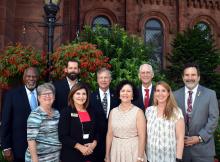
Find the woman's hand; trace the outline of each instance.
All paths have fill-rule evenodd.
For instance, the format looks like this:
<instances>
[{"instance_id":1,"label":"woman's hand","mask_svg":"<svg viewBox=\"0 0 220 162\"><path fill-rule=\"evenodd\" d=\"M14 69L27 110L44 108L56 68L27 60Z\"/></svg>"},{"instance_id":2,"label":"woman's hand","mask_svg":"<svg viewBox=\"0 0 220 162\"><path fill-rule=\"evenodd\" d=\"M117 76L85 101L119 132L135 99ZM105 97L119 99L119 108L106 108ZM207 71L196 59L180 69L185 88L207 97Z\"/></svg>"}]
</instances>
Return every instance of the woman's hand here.
<instances>
[{"instance_id":1,"label":"woman's hand","mask_svg":"<svg viewBox=\"0 0 220 162\"><path fill-rule=\"evenodd\" d=\"M89 155L93 153L93 150L91 148L87 146L82 145L79 147L79 151L85 156Z\"/></svg>"},{"instance_id":2,"label":"woman's hand","mask_svg":"<svg viewBox=\"0 0 220 162\"><path fill-rule=\"evenodd\" d=\"M108 157L107 155L104 160L106 162L111 162L110 159L109 155Z\"/></svg>"},{"instance_id":3,"label":"woman's hand","mask_svg":"<svg viewBox=\"0 0 220 162\"><path fill-rule=\"evenodd\" d=\"M84 144L84 146L88 147L93 151L95 148L97 144L97 141L95 140L91 143Z\"/></svg>"}]
</instances>

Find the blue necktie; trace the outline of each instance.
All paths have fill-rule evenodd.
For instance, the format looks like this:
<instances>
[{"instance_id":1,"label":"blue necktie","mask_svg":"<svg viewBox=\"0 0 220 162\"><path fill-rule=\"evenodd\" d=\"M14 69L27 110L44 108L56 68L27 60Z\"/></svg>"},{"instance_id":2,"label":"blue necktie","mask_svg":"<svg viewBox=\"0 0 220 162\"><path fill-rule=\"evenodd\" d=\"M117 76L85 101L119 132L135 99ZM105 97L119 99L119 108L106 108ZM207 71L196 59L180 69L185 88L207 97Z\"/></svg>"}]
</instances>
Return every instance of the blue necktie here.
<instances>
[{"instance_id":1,"label":"blue necktie","mask_svg":"<svg viewBox=\"0 0 220 162\"><path fill-rule=\"evenodd\" d=\"M31 95L30 98L30 102L31 110L32 110L36 109L38 105L37 104L37 103L33 90L30 95Z\"/></svg>"}]
</instances>

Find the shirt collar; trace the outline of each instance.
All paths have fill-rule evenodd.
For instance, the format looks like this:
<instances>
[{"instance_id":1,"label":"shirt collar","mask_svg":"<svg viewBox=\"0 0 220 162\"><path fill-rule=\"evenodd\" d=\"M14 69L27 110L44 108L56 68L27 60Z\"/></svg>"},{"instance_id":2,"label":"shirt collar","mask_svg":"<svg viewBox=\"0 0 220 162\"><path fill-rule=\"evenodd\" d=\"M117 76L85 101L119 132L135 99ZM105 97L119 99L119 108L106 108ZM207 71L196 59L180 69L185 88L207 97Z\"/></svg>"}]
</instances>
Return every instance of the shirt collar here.
<instances>
[{"instance_id":1,"label":"shirt collar","mask_svg":"<svg viewBox=\"0 0 220 162\"><path fill-rule=\"evenodd\" d=\"M191 90L185 86L185 94L189 93L187 92L189 91L193 91L193 94L196 94L198 88L198 84L194 89Z\"/></svg>"},{"instance_id":2,"label":"shirt collar","mask_svg":"<svg viewBox=\"0 0 220 162\"><path fill-rule=\"evenodd\" d=\"M107 93L107 96L110 92L109 88L106 92L105 92L99 88L99 92L101 96L104 96L104 93Z\"/></svg>"},{"instance_id":3,"label":"shirt collar","mask_svg":"<svg viewBox=\"0 0 220 162\"><path fill-rule=\"evenodd\" d=\"M152 88L152 82L149 87L145 88L143 85L142 83L142 90L148 89L151 90Z\"/></svg>"},{"instance_id":4,"label":"shirt collar","mask_svg":"<svg viewBox=\"0 0 220 162\"><path fill-rule=\"evenodd\" d=\"M26 93L29 95L29 93L30 95L33 91L34 95L37 95L36 88L32 91L31 91L25 86Z\"/></svg>"}]
</instances>

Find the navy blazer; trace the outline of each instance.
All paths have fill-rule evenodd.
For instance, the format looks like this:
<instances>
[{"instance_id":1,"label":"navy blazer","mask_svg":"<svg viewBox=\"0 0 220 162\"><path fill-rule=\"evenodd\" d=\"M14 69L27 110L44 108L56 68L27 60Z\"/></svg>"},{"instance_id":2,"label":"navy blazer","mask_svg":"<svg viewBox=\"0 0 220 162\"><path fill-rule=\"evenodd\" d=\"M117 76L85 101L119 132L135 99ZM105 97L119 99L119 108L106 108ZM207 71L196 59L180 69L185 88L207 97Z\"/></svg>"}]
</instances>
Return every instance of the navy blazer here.
<instances>
[{"instance_id":1,"label":"navy blazer","mask_svg":"<svg viewBox=\"0 0 220 162\"><path fill-rule=\"evenodd\" d=\"M31 111L31 110L28 98L26 91L25 86L21 86L19 87L11 90L7 92L5 98L3 106L2 119L2 133L1 137L2 143L1 141L2 147L3 149L12 148L13 153L15 159L24 159L25 155L25 152L27 148L27 119Z\"/></svg>"},{"instance_id":2,"label":"navy blazer","mask_svg":"<svg viewBox=\"0 0 220 162\"><path fill-rule=\"evenodd\" d=\"M68 95L70 91L69 85L67 80L65 77L64 79L56 81L53 83L55 87L55 100L53 104L53 107L58 110L60 111L64 108L68 107Z\"/></svg>"},{"instance_id":3,"label":"navy blazer","mask_svg":"<svg viewBox=\"0 0 220 162\"><path fill-rule=\"evenodd\" d=\"M107 131L108 123L108 119L106 119L106 115L102 106L101 98L100 97L99 90L97 90L91 94L90 103L90 109L91 107L94 111L97 122L98 140L98 144L96 149L95 152L97 160L97 162L102 162L104 161L105 153L105 144ZM119 101L117 97L114 94L112 90L110 90L110 110L111 110L119 105Z\"/></svg>"},{"instance_id":4,"label":"navy blazer","mask_svg":"<svg viewBox=\"0 0 220 162\"><path fill-rule=\"evenodd\" d=\"M145 108L143 100L142 87L143 86L139 86L137 89L138 93L138 98L132 102L133 104L140 108L145 112ZM149 106L152 106L153 104L154 89L156 87L152 86L152 88L150 96Z\"/></svg>"},{"instance_id":5,"label":"navy blazer","mask_svg":"<svg viewBox=\"0 0 220 162\"><path fill-rule=\"evenodd\" d=\"M95 114L96 118L97 121L99 126L98 129L99 127L99 132L105 136L106 136L107 130L107 124L108 120L106 119L106 115L102 106L101 98L99 92L99 90L96 91L91 94L90 103L90 108L94 109ZM119 101L115 96L112 90L110 90L110 111L114 108L118 106L119 105Z\"/></svg>"},{"instance_id":6,"label":"navy blazer","mask_svg":"<svg viewBox=\"0 0 220 162\"><path fill-rule=\"evenodd\" d=\"M62 145L61 154L61 158L62 162L85 162L85 158L80 151L74 148L75 144L78 143L82 144L82 145L86 143L90 143L97 139L96 122L94 114L92 110L88 108L87 110L90 116L92 123L91 121L89 137L85 143L85 140L83 140L83 136L82 125L79 118L78 114L76 110L70 107L62 109L61 111L60 118L58 128L59 140L61 141ZM87 157L86 158L93 162L95 158L91 155Z\"/></svg>"}]
</instances>

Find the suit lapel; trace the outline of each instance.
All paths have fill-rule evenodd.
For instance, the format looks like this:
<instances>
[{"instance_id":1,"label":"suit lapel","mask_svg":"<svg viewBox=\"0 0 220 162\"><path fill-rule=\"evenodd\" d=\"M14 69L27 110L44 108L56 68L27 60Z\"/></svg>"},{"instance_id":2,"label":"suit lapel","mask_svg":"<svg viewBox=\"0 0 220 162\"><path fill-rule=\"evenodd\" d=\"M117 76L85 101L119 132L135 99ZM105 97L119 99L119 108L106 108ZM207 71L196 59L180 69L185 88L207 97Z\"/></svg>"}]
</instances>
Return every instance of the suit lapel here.
<instances>
[{"instance_id":1,"label":"suit lapel","mask_svg":"<svg viewBox=\"0 0 220 162\"><path fill-rule=\"evenodd\" d=\"M110 89L110 112L111 110L114 106L113 102L114 98L114 94Z\"/></svg>"},{"instance_id":2,"label":"suit lapel","mask_svg":"<svg viewBox=\"0 0 220 162\"><path fill-rule=\"evenodd\" d=\"M192 120L193 118L193 117L199 106L199 104L201 101L200 100L202 93L202 87L199 85L196 93L195 100L193 104L192 113Z\"/></svg>"},{"instance_id":3,"label":"suit lapel","mask_svg":"<svg viewBox=\"0 0 220 162\"><path fill-rule=\"evenodd\" d=\"M103 113L105 114L104 109L103 109L100 95L99 91L100 90L96 91L95 96L96 103L100 105L97 106L101 108L100 109L102 112Z\"/></svg>"},{"instance_id":4,"label":"suit lapel","mask_svg":"<svg viewBox=\"0 0 220 162\"><path fill-rule=\"evenodd\" d=\"M153 100L154 96L153 98L154 92L154 86L152 86L150 97L150 99L149 106L153 105Z\"/></svg>"},{"instance_id":5,"label":"suit lapel","mask_svg":"<svg viewBox=\"0 0 220 162\"><path fill-rule=\"evenodd\" d=\"M20 90L21 96L23 96L23 101L25 106L26 105L25 107L30 108L26 111L30 112L31 110L30 104L28 98L27 93L24 85Z\"/></svg>"},{"instance_id":6,"label":"suit lapel","mask_svg":"<svg viewBox=\"0 0 220 162\"><path fill-rule=\"evenodd\" d=\"M64 91L69 93L70 92L70 88L66 77L63 81L63 86L65 87L62 87L66 90Z\"/></svg>"},{"instance_id":7,"label":"suit lapel","mask_svg":"<svg viewBox=\"0 0 220 162\"><path fill-rule=\"evenodd\" d=\"M139 89L139 94L140 98L139 96L139 102L141 105L140 106L144 108L145 106L144 107L143 97L142 90L142 86L140 86Z\"/></svg>"},{"instance_id":8,"label":"suit lapel","mask_svg":"<svg viewBox=\"0 0 220 162\"><path fill-rule=\"evenodd\" d=\"M185 88L182 88L181 90L181 94L183 94L179 96L180 98L179 102L180 102L181 105L179 105L182 110L183 114L183 116L186 116L186 112L185 101Z\"/></svg>"}]
</instances>

